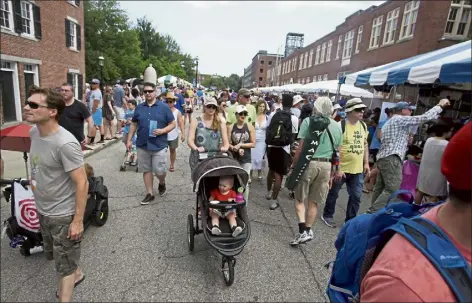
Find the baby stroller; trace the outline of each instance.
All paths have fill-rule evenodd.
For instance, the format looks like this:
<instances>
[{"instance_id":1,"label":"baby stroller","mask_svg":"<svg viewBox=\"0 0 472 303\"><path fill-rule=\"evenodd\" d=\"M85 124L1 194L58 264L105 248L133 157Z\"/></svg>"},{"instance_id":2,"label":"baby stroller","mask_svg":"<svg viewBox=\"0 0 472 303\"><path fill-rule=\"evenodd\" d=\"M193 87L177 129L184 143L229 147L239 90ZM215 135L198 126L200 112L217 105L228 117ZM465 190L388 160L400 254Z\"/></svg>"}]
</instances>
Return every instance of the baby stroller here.
<instances>
[{"instance_id":1,"label":"baby stroller","mask_svg":"<svg viewBox=\"0 0 472 303\"><path fill-rule=\"evenodd\" d=\"M236 261L234 257L241 253L250 237L250 226L246 208L246 201L239 203L221 201L216 204L209 203L210 191L218 186L219 176L234 176L235 178L233 190L237 191L238 188L247 186L249 177L246 171L241 167L237 161L227 156L219 154L209 157L198 163L192 173L192 180L194 183L194 192L196 192L196 212L194 221L193 216L189 213L187 226L188 242L189 251L193 251L194 247L194 236L203 233L206 240L218 253L222 255L222 262L221 267L226 285L231 286L234 281L234 268ZM209 209L214 208L222 210L235 209L237 214L237 224L244 227L243 231L237 237L232 237L232 232L228 221L224 219L220 219L220 228L223 234L215 236L207 226L211 226L211 219L209 215ZM200 159L204 158L208 154L202 153ZM199 227L199 221L201 221L201 230ZM201 219L198 214L200 208Z\"/></svg>"},{"instance_id":2,"label":"baby stroller","mask_svg":"<svg viewBox=\"0 0 472 303\"><path fill-rule=\"evenodd\" d=\"M129 167L133 169L137 172L139 171L137 155L136 150L136 134L135 134L132 139L132 151L126 150L124 158L122 163L120 167L120 171L126 171L127 167ZM135 162L128 162L128 157L130 153L134 153L136 155Z\"/></svg>"},{"instance_id":3,"label":"baby stroller","mask_svg":"<svg viewBox=\"0 0 472 303\"><path fill-rule=\"evenodd\" d=\"M7 202L11 202L11 217L4 221L4 226L2 232L2 238L5 233L10 240L10 246L13 248L19 247L21 255L26 256L43 251L43 243L42 236L40 232L39 218L34 201L34 198L31 190L26 187L31 183L27 180L18 179L8 180L1 179L0 185L9 185L3 189L3 194ZM89 193L84 215L84 228L86 228L92 223L97 226L103 226L106 222L108 218L108 190L103 181L103 177L89 177Z\"/></svg>"}]
</instances>

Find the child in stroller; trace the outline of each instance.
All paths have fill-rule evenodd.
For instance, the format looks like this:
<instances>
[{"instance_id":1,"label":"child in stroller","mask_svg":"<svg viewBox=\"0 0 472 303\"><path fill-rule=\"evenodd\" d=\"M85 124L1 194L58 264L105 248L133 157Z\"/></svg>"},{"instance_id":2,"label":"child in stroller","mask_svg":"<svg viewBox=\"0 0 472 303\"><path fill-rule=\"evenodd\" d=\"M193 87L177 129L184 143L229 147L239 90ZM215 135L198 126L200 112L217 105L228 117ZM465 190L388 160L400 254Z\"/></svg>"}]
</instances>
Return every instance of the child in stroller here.
<instances>
[{"instance_id":1,"label":"child in stroller","mask_svg":"<svg viewBox=\"0 0 472 303\"><path fill-rule=\"evenodd\" d=\"M210 208L210 214L212 225L210 228L213 235L221 235L221 231L219 227L219 222L220 218L226 218L229 222L232 232L232 237L237 237L242 231L242 227L237 225L236 216L236 210L232 209L224 211L218 210L220 209ZM233 202L236 198L236 192L232 190L234 183L234 176L223 176L219 178L219 183L218 188L211 190L209 199L210 203L215 200L218 201L224 201Z\"/></svg>"}]
</instances>

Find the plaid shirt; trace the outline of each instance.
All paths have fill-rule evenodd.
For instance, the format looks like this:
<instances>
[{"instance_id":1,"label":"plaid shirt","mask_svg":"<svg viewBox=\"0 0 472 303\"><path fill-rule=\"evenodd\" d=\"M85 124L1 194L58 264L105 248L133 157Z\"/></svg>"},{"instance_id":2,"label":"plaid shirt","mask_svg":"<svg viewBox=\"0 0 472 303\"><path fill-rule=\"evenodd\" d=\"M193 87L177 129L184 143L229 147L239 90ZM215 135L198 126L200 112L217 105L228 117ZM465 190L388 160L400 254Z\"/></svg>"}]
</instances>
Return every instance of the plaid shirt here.
<instances>
[{"instance_id":1,"label":"plaid shirt","mask_svg":"<svg viewBox=\"0 0 472 303\"><path fill-rule=\"evenodd\" d=\"M442 112L442 108L439 106L434 106L434 107L422 115L418 116L407 116L395 115L386 122L382 129L381 136L381 146L377 156L377 160L392 155L398 155L402 159L404 158L408 147L408 143L410 128L418 125L425 121L437 118L437 115Z\"/></svg>"}]
</instances>

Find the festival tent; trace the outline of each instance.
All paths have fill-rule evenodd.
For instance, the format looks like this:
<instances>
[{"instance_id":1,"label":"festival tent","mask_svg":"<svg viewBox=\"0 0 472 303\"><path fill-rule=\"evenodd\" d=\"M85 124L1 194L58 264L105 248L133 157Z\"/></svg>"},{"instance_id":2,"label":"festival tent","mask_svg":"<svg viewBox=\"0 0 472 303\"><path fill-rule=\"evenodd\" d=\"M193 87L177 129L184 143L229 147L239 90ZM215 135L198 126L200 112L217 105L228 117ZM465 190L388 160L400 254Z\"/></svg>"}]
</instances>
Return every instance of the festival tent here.
<instances>
[{"instance_id":1,"label":"festival tent","mask_svg":"<svg viewBox=\"0 0 472 303\"><path fill-rule=\"evenodd\" d=\"M329 81L312 82L305 85L300 88L299 91L304 92L312 92L327 91L331 94L336 94L338 89L339 84L337 80L327 80ZM340 94L346 96L351 96L361 98L372 98L374 97L372 93L364 89L359 88L352 85L346 84L342 84L340 90Z\"/></svg>"},{"instance_id":2,"label":"festival tent","mask_svg":"<svg viewBox=\"0 0 472 303\"><path fill-rule=\"evenodd\" d=\"M471 39L451 46L402 60L350 74L344 77L340 78L339 83L344 84L349 84L357 86L380 86L385 84L390 85L399 85L407 83L412 84L430 84L438 82L443 84L472 83Z\"/></svg>"},{"instance_id":3,"label":"festival tent","mask_svg":"<svg viewBox=\"0 0 472 303\"><path fill-rule=\"evenodd\" d=\"M279 92L288 91L292 92L297 91L301 88L302 88L303 85L298 83L294 83L292 84L288 84L274 88L274 90Z\"/></svg>"},{"instance_id":4,"label":"festival tent","mask_svg":"<svg viewBox=\"0 0 472 303\"><path fill-rule=\"evenodd\" d=\"M172 75L165 75L167 76L163 76L157 79L157 82L161 84L171 84L169 83L176 84L178 82L178 78Z\"/></svg>"}]
</instances>

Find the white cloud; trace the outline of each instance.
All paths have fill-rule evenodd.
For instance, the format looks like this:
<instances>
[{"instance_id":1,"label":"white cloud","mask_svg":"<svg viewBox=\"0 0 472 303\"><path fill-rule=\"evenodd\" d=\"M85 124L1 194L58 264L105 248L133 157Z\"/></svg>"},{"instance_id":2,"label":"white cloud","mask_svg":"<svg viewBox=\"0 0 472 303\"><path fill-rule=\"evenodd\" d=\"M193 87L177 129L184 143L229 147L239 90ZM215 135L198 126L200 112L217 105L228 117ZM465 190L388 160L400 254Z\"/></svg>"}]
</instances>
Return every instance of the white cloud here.
<instances>
[{"instance_id":1,"label":"white cloud","mask_svg":"<svg viewBox=\"0 0 472 303\"><path fill-rule=\"evenodd\" d=\"M358 8L363 2L368 4L375 5L379 5L385 1L274 1L275 7L278 9L286 11L293 11L300 8L310 8L331 9L329 8L336 9L341 9Z\"/></svg>"}]
</instances>

